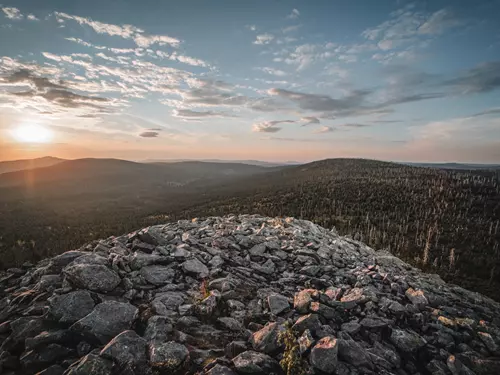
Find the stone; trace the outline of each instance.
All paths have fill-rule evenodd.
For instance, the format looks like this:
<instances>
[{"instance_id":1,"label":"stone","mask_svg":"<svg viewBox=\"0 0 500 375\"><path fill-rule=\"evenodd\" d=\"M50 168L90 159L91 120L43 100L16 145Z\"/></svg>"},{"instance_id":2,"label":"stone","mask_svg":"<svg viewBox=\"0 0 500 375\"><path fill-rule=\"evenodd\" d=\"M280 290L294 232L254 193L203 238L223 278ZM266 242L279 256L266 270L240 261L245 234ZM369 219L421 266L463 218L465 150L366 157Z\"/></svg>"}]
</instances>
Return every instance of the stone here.
<instances>
[{"instance_id":1,"label":"stone","mask_svg":"<svg viewBox=\"0 0 500 375\"><path fill-rule=\"evenodd\" d=\"M239 332L243 330L243 327L241 323L237 320L233 318L229 317L221 317L217 319L217 321L224 329L235 332Z\"/></svg>"},{"instance_id":2,"label":"stone","mask_svg":"<svg viewBox=\"0 0 500 375\"><path fill-rule=\"evenodd\" d=\"M152 265L146 266L141 268L140 273L148 283L160 286L172 282L175 276L175 271L171 267L158 265Z\"/></svg>"},{"instance_id":3,"label":"stone","mask_svg":"<svg viewBox=\"0 0 500 375\"><path fill-rule=\"evenodd\" d=\"M160 343L154 343L149 346L149 358L151 366L162 371L173 371L181 367L189 354L188 349L184 345L171 341L170 342Z\"/></svg>"},{"instance_id":4,"label":"stone","mask_svg":"<svg viewBox=\"0 0 500 375\"><path fill-rule=\"evenodd\" d=\"M36 374L39 375L63 375L65 371L65 369L59 365L53 365L38 373Z\"/></svg>"},{"instance_id":5,"label":"stone","mask_svg":"<svg viewBox=\"0 0 500 375\"><path fill-rule=\"evenodd\" d=\"M379 317L374 316L376 317L367 317L361 320L360 323L364 328L376 329L380 329L388 326L388 322L384 319Z\"/></svg>"},{"instance_id":6,"label":"stone","mask_svg":"<svg viewBox=\"0 0 500 375\"><path fill-rule=\"evenodd\" d=\"M271 357L265 354L252 351L245 351L237 356L232 360L236 370L240 374L249 374L264 375L273 373L281 370L279 364Z\"/></svg>"},{"instance_id":7,"label":"stone","mask_svg":"<svg viewBox=\"0 0 500 375\"><path fill-rule=\"evenodd\" d=\"M341 359L346 362L358 368L364 368L373 369L373 363L368 352L359 344L355 341L351 339L337 339L338 349L338 354Z\"/></svg>"},{"instance_id":8,"label":"stone","mask_svg":"<svg viewBox=\"0 0 500 375\"><path fill-rule=\"evenodd\" d=\"M319 302L311 302L309 310L314 313L318 314L322 316L326 319L329 320L333 319L338 315L335 309L332 308L326 305Z\"/></svg>"},{"instance_id":9,"label":"stone","mask_svg":"<svg viewBox=\"0 0 500 375\"><path fill-rule=\"evenodd\" d=\"M360 324L356 322L346 322L348 323L344 323L341 325L341 329L342 331L347 333L352 336L359 332L361 328L361 324Z\"/></svg>"},{"instance_id":10,"label":"stone","mask_svg":"<svg viewBox=\"0 0 500 375\"><path fill-rule=\"evenodd\" d=\"M247 350L247 345L245 341L232 341L227 345L225 350L225 354L227 358L231 359L235 357L241 353Z\"/></svg>"},{"instance_id":11,"label":"stone","mask_svg":"<svg viewBox=\"0 0 500 375\"><path fill-rule=\"evenodd\" d=\"M415 290L412 288L408 288L405 293L406 297L411 301L411 303L421 310L428 306L429 303L423 291L421 290Z\"/></svg>"},{"instance_id":12,"label":"stone","mask_svg":"<svg viewBox=\"0 0 500 375\"><path fill-rule=\"evenodd\" d=\"M299 349L301 355L309 351L309 350L312 346L314 344L314 340L310 330L306 329L298 339Z\"/></svg>"},{"instance_id":13,"label":"stone","mask_svg":"<svg viewBox=\"0 0 500 375\"><path fill-rule=\"evenodd\" d=\"M121 280L119 276L113 271L103 265L97 264L77 264L63 269L66 276L76 287L102 293L110 292L116 288L120 284Z\"/></svg>"},{"instance_id":14,"label":"stone","mask_svg":"<svg viewBox=\"0 0 500 375\"><path fill-rule=\"evenodd\" d=\"M309 315L300 316L295 323L292 328L297 332L301 334L307 329L314 333L316 330L320 328L322 324L317 314L307 314Z\"/></svg>"},{"instance_id":15,"label":"stone","mask_svg":"<svg viewBox=\"0 0 500 375\"><path fill-rule=\"evenodd\" d=\"M284 332L285 328L281 325L274 322L275 323L270 323L263 328L256 332L251 335L250 342L252 345L254 350L268 354L274 354L282 348L283 348L283 343L280 342L279 337L280 333Z\"/></svg>"},{"instance_id":16,"label":"stone","mask_svg":"<svg viewBox=\"0 0 500 375\"><path fill-rule=\"evenodd\" d=\"M79 362L71 366L64 375L87 375L91 374L94 375L111 375L112 362L93 354L89 354L81 359Z\"/></svg>"},{"instance_id":17,"label":"stone","mask_svg":"<svg viewBox=\"0 0 500 375\"><path fill-rule=\"evenodd\" d=\"M206 278L209 274L209 269L201 262L196 258L193 258L188 260L181 264L184 271L185 272L190 275L192 275L200 279Z\"/></svg>"},{"instance_id":18,"label":"stone","mask_svg":"<svg viewBox=\"0 0 500 375\"><path fill-rule=\"evenodd\" d=\"M35 318L23 317L12 321L10 325L11 333L9 337L3 341L0 347L0 352L5 351L15 352L24 350L25 341L27 338L36 336L45 330L45 325L43 319Z\"/></svg>"},{"instance_id":19,"label":"stone","mask_svg":"<svg viewBox=\"0 0 500 375\"><path fill-rule=\"evenodd\" d=\"M290 305L288 301L288 298L282 295L278 294L272 294L267 297L268 306L272 314L277 315L289 309Z\"/></svg>"},{"instance_id":20,"label":"stone","mask_svg":"<svg viewBox=\"0 0 500 375\"><path fill-rule=\"evenodd\" d=\"M305 289L295 294L294 301L294 309L299 313L300 313L304 314L309 312L309 306L312 301L313 301L312 296L312 295L317 293L317 291L313 289Z\"/></svg>"},{"instance_id":21,"label":"stone","mask_svg":"<svg viewBox=\"0 0 500 375\"><path fill-rule=\"evenodd\" d=\"M32 371L39 371L59 360L66 357L72 353L72 350L70 349L54 343L53 343L43 346L35 350L31 350L25 353L20 357L20 361L24 369Z\"/></svg>"},{"instance_id":22,"label":"stone","mask_svg":"<svg viewBox=\"0 0 500 375\"><path fill-rule=\"evenodd\" d=\"M363 294L363 289L361 288L353 288L341 297L340 302L342 303L342 307L346 309L350 309L354 308L357 304L363 303L366 299L366 298Z\"/></svg>"},{"instance_id":23,"label":"stone","mask_svg":"<svg viewBox=\"0 0 500 375\"><path fill-rule=\"evenodd\" d=\"M92 335L104 344L121 332L129 329L136 318L138 314L138 309L134 306L128 303L112 301L106 301L97 305L92 312L72 325L70 329Z\"/></svg>"},{"instance_id":24,"label":"stone","mask_svg":"<svg viewBox=\"0 0 500 375\"><path fill-rule=\"evenodd\" d=\"M112 339L100 352L100 356L104 358L109 359L121 366L130 366L134 367L146 365L147 357L146 352L147 344L146 340L141 337L134 331L129 330L121 333Z\"/></svg>"},{"instance_id":25,"label":"stone","mask_svg":"<svg viewBox=\"0 0 500 375\"><path fill-rule=\"evenodd\" d=\"M310 356L310 362L313 368L317 369L326 374L335 374L338 360L338 346L337 341L334 337L328 336L318 341L316 345L312 348Z\"/></svg>"},{"instance_id":26,"label":"stone","mask_svg":"<svg viewBox=\"0 0 500 375\"><path fill-rule=\"evenodd\" d=\"M84 290L78 290L67 294L55 295L48 300L50 308L49 309L49 313L57 320L61 323L67 324L71 324L81 319L91 312L95 308L95 303L89 292Z\"/></svg>"},{"instance_id":27,"label":"stone","mask_svg":"<svg viewBox=\"0 0 500 375\"><path fill-rule=\"evenodd\" d=\"M399 350L405 353L411 353L421 348L426 345L426 340L412 330L393 329L389 339L392 344Z\"/></svg>"},{"instance_id":28,"label":"stone","mask_svg":"<svg viewBox=\"0 0 500 375\"><path fill-rule=\"evenodd\" d=\"M206 372L206 375L236 375L236 373L234 372L229 368L225 366L219 365L221 364L216 364L215 366Z\"/></svg>"},{"instance_id":29,"label":"stone","mask_svg":"<svg viewBox=\"0 0 500 375\"><path fill-rule=\"evenodd\" d=\"M168 335L172 332L173 328L167 318L163 316L152 316L148 320L144 335L144 339L150 342L162 342L167 341Z\"/></svg>"}]
</instances>

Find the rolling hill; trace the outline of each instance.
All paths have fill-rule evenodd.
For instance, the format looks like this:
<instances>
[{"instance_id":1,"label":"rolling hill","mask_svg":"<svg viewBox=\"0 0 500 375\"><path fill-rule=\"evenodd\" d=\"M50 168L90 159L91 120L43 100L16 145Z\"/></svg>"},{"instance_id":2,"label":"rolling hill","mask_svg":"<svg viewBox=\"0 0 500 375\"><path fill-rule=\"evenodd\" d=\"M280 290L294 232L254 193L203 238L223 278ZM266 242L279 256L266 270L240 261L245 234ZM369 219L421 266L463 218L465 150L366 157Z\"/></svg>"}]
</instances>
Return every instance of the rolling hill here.
<instances>
[{"instance_id":1,"label":"rolling hill","mask_svg":"<svg viewBox=\"0 0 500 375\"><path fill-rule=\"evenodd\" d=\"M33 159L28 159L9 161L0 161L0 174L9 172L13 172L21 170L38 168L51 166L60 163L64 161L64 159L57 158L48 156L49 157L45 157Z\"/></svg>"}]
</instances>

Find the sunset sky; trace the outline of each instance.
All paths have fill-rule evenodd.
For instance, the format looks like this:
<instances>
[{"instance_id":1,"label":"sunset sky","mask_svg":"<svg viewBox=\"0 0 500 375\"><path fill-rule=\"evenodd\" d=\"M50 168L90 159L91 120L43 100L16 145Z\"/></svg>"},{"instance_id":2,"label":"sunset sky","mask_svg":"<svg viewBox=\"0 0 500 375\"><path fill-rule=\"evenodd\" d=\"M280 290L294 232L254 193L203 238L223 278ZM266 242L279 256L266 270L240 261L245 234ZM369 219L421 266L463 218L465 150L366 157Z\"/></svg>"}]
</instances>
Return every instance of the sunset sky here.
<instances>
[{"instance_id":1,"label":"sunset sky","mask_svg":"<svg viewBox=\"0 0 500 375\"><path fill-rule=\"evenodd\" d=\"M112 157L134 160L183 158L254 159L274 161L307 161L332 157L359 157L401 161L446 161L500 163L500 1L405 1L401 0L355 1L222 1L14 0L1 0L0 11L0 160L27 158L49 155L67 158Z\"/></svg>"}]
</instances>

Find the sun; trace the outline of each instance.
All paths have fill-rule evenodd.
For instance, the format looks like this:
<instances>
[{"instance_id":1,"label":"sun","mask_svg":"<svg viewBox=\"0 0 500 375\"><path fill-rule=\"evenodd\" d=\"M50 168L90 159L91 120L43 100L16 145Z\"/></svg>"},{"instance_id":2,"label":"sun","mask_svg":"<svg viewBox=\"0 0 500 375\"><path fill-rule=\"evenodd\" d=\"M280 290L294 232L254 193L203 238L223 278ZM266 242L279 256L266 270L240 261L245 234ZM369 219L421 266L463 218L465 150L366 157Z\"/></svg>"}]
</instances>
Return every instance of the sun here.
<instances>
[{"instance_id":1,"label":"sun","mask_svg":"<svg viewBox=\"0 0 500 375\"><path fill-rule=\"evenodd\" d=\"M48 143L52 140L53 136L52 131L45 127L37 124L25 124L17 127L18 128L13 129L12 134L15 140L19 142L26 143Z\"/></svg>"}]
</instances>

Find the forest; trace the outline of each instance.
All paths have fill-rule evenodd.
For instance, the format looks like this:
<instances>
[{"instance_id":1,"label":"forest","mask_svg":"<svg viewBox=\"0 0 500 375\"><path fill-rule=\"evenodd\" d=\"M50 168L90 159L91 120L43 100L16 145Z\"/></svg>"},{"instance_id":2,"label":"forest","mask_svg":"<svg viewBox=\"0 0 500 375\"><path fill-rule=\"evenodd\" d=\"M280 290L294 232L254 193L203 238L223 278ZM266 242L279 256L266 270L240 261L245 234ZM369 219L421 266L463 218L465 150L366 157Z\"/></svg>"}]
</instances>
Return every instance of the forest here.
<instances>
[{"instance_id":1,"label":"forest","mask_svg":"<svg viewBox=\"0 0 500 375\"><path fill-rule=\"evenodd\" d=\"M180 187L148 189L137 194L130 187L121 196L79 192L73 192L71 200L53 192L45 196L15 197L12 186L4 189L10 193L10 199L0 199L1 257L3 267L18 265L27 260L32 261L73 248L95 239L126 232L149 225L178 219L235 213L256 213L272 216L291 216L309 220L364 242L377 249L386 249L405 260L429 272L437 273L447 280L467 288L482 292L500 301L500 171L495 169L483 170L458 170L415 167L401 164L358 159L330 159L303 165L274 168L265 173L238 174L232 178L204 184L202 180ZM52 182L53 190L58 186Z\"/></svg>"}]
</instances>

